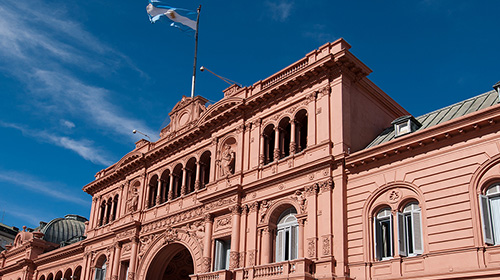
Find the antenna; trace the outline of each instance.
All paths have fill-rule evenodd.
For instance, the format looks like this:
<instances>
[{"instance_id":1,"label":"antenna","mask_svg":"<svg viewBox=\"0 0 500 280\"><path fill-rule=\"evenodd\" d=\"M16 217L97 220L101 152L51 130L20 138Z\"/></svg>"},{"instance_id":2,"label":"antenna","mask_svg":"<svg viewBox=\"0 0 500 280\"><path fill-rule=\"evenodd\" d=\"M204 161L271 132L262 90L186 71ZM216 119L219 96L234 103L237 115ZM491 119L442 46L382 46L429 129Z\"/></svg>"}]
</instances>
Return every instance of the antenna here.
<instances>
[{"instance_id":1,"label":"antenna","mask_svg":"<svg viewBox=\"0 0 500 280\"><path fill-rule=\"evenodd\" d=\"M147 135L139 131L134 129L132 132L134 134L138 133L148 138L149 140L149 142L151 142L151 138Z\"/></svg>"},{"instance_id":2,"label":"antenna","mask_svg":"<svg viewBox=\"0 0 500 280\"><path fill-rule=\"evenodd\" d=\"M241 87L243 87L242 84L236 82L227 78L220 76L216 74L207 68L201 65L200 70L202 73L205 69L206 70L215 76L227 83L231 85L235 84Z\"/></svg>"}]
</instances>

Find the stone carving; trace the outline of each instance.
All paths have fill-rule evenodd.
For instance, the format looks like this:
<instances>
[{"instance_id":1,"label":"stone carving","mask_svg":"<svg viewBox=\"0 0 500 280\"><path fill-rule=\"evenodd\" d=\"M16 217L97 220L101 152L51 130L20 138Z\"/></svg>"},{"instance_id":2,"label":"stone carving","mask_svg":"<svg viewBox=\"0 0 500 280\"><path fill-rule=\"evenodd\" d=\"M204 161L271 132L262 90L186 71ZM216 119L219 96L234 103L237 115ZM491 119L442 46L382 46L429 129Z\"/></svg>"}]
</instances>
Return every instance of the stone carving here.
<instances>
[{"instance_id":1,"label":"stone carving","mask_svg":"<svg viewBox=\"0 0 500 280\"><path fill-rule=\"evenodd\" d=\"M157 229L166 227L168 225L173 225L181 223L187 221L191 219L197 219L202 217L203 211L203 207L200 207L192 209L179 213L175 214L163 219L147 224L143 225L141 229L141 235Z\"/></svg>"},{"instance_id":2,"label":"stone carving","mask_svg":"<svg viewBox=\"0 0 500 280\"><path fill-rule=\"evenodd\" d=\"M270 204L267 200L263 200L260 205L259 218L259 222L262 223L264 222L265 216L270 206Z\"/></svg>"},{"instance_id":3,"label":"stone carving","mask_svg":"<svg viewBox=\"0 0 500 280\"><path fill-rule=\"evenodd\" d=\"M116 233L116 238L119 240L126 239L135 234L135 229L130 229L125 231L124 231L117 234Z\"/></svg>"},{"instance_id":4,"label":"stone carving","mask_svg":"<svg viewBox=\"0 0 500 280\"><path fill-rule=\"evenodd\" d=\"M137 211L139 196L138 192L138 188L135 186L130 186L129 189L128 197L127 202L127 208L128 212L133 212Z\"/></svg>"},{"instance_id":5,"label":"stone carving","mask_svg":"<svg viewBox=\"0 0 500 280\"><path fill-rule=\"evenodd\" d=\"M203 270L200 272L205 273L210 272L211 258L209 257L203 257L202 262L202 266L201 270Z\"/></svg>"},{"instance_id":6,"label":"stone carving","mask_svg":"<svg viewBox=\"0 0 500 280\"><path fill-rule=\"evenodd\" d=\"M241 207L238 205L234 205L229 207L230 212L234 215L236 214L240 214L241 210Z\"/></svg>"},{"instance_id":7,"label":"stone carving","mask_svg":"<svg viewBox=\"0 0 500 280\"><path fill-rule=\"evenodd\" d=\"M308 240L308 257L312 258L315 257L316 253L316 238L311 238L309 239Z\"/></svg>"},{"instance_id":8,"label":"stone carving","mask_svg":"<svg viewBox=\"0 0 500 280\"><path fill-rule=\"evenodd\" d=\"M252 212L257 212L259 208L258 202L254 202L250 204L249 207L249 211Z\"/></svg>"},{"instance_id":9,"label":"stone carving","mask_svg":"<svg viewBox=\"0 0 500 280\"><path fill-rule=\"evenodd\" d=\"M303 191L297 190L294 194L293 199L296 200L299 205L301 212L305 212L306 210L306 199Z\"/></svg>"},{"instance_id":10,"label":"stone carving","mask_svg":"<svg viewBox=\"0 0 500 280\"><path fill-rule=\"evenodd\" d=\"M131 244L129 243L125 244L123 247L123 251L126 252L130 251L131 249Z\"/></svg>"},{"instance_id":11,"label":"stone carving","mask_svg":"<svg viewBox=\"0 0 500 280\"><path fill-rule=\"evenodd\" d=\"M205 205L205 210L212 210L212 209L228 205L233 203L236 202L236 198L235 196L224 199L220 199L214 202L209 203Z\"/></svg>"},{"instance_id":12,"label":"stone carving","mask_svg":"<svg viewBox=\"0 0 500 280\"><path fill-rule=\"evenodd\" d=\"M255 250L251 250L248 252L249 262L249 266L254 266L255 264Z\"/></svg>"},{"instance_id":13,"label":"stone carving","mask_svg":"<svg viewBox=\"0 0 500 280\"><path fill-rule=\"evenodd\" d=\"M307 196L316 195L318 193L319 189L319 187L317 183L313 184L309 186L306 186L305 188L305 192Z\"/></svg>"},{"instance_id":14,"label":"stone carving","mask_svg":"<svg viewBox=\"0 0 500 280\"><path fill-rule=\"evenodd\" d=\"M331 247L330 236L323 236L323 242L322 240L323 246L323 255L329 255L331 251Z\"/></svg>"},{"instance_id":15,"label":"stone carving","mask_svg":"<svg viewBox=\"0 0 500 280\"><path fill-rule=\"evenodd\" d=\"M320 184L320 188L322 192L328 192L332 190L333 188L333 181L330 177L329 179Z\"/></svg>"},{"instance_id":16,"label":"stone carving","mask_svg":"<svg viewBox=\"0 0 500 280\"><path fill-rule=\"evenodd\" d=\"M239 267L239 253L235 251L230 251L230 258L229 269L235 269Z\"/></svg>"},{"instance_id":17,"label":"stone carving","mask_svg":"<svg viewBox=\"0 0 500 280\"><path fill-rule=\"evenodd\" d=\"M184 227L186 231L189 236L202 241L205 235L205 228L202 222L200 221L197 222L194 222L190 224L189 224Z\"/></svg>"},{"instance_id":18,"label":"stone carving","mask_svg":"<svg viewBox=\"0 0 500 280\"><path fill-rule=\"evenodd\" d=\"M227 228L229 228L231 225L231 216L226 216L216 219L215 224L215 229L213 230L218 231Z\"/></svg>"},{"instance_id":19,"label":"stone carving","mask_svg":"<svg viewBox=\"0 0 500 280\"><path fill-rule=\"evenodd\" d=\"M402 195L400 190L396 189L393 190L389 192L387 197L389 202L394 203L398 202L401 198Z\"/></svg>"},{"instance_id":20,"label":"stone carving","mask_svg":"<svg viewBox=\"0 0 500 280\"><path fill-rule=\"evenodd\" d=\"M134 280L135 278L135 273L133 272L128 272L128 278L126 279L130 280Z\"/></svg>"},{"instance_id":21,"label":"stone carving","mask_svg":"<svg viewBox=\"0 0 500 280\"><path fill-rule=\"evenodd\" d=\"M150 234L150 235L140 237L139 240L141 244L139 251L139 256L142 257L145 252L154 239L158 236L154 234Z\"/></svg>"},{"instance_id":22,"label":"stone carving","mask_svg":"<svg viewBox=\"0 0 500 280\"><path fill-rule=\"evenodd\" d=\"M167 227L166 231L165 229L164 243L166 244L179 240L178 234L178 230L176 229L170 228L172 227Z\"/></svg>"},{"instance_id":23,"label":"stone carving","mask_svg":"<svg viewBox=\"0 0 500 280\"><path fill-rule=\"evenodd\" d=\"M232 149L230 145L226 144L222 147L222 151L220 157L220 171L221 176L228 176L234 173L234 169L233 168L235 160L235 153Z\"/></svg>"}]
</instances>

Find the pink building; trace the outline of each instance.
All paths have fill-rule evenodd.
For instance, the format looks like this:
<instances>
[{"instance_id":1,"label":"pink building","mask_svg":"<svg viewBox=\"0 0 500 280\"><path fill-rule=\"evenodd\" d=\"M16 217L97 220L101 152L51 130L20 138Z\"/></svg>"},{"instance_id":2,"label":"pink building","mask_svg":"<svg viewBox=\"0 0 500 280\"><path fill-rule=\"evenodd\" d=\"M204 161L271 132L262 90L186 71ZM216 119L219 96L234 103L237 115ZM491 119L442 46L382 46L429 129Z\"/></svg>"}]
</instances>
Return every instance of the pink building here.
<instances>
[{"instance_id":1,"label":"pink building","mask_svg":"<svg viewBox=\"0 0 500 280\"><path fill-rule=\"evenodd\" d=\"M85 231L86 239L65 241L62 247L47 240L43 226L40 231L19 233L13 246L0 254L0 280L118 279L122 280L179 279L206 280L228 279L498 279L500 275L500 129L499 82L491 91L420 117L413 117L367 78L371 70L349 52L350 45L341 39L310 52L305 57L270 77L243 89L235 85L226 89L222 100L207 107L204 97L183 97L170 113L171 124L162 129L159 140L153 143L143 140L136 142L136 148L115 164L97 173L95 180L82 188L94 198ZM71 231L70 227L62 227L61 232Z\"/></svg>"}]
</instances>

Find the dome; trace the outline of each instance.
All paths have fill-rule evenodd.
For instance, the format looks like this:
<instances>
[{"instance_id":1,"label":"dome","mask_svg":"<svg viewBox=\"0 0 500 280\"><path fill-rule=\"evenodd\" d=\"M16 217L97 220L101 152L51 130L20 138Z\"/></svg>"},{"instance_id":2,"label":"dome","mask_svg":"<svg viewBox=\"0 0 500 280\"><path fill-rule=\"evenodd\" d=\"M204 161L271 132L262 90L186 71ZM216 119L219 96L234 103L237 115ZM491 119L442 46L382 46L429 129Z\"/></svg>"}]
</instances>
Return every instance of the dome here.
<instances>
[{"instance_id":1,"label":"dome","mask_svg":"<svg viewBox=\"0 0 500 280\"><path fill-rule=\"evenodd\" d=\"M58 244L65 245L73 243L83 239L85 232L85 223L87 220L86 218L76 215L67 215L63 218L58 218L54 219L48 223L40 230L44 235L43 239L46 241Z\"/></svg>"}]
</instances>

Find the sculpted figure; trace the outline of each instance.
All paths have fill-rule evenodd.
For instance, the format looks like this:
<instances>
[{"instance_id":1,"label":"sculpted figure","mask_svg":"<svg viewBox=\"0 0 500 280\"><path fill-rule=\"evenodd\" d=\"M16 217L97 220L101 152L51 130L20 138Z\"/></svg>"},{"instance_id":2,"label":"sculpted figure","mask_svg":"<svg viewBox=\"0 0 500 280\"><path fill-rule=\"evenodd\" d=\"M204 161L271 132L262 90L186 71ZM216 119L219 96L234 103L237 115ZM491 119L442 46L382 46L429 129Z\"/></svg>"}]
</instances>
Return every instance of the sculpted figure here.
<instances>
[{"instance_id":1,"label":"sculpted figure","mask_svg":"<svg viewBox=\"0 0 500 280\"><path fill-rule=\"evenodd\" d=\"M221 158L221 174L222 176L226 176L230 175L234 173L233 167L235 159L235 154L230 145L226 144L225 144L222 151Z\"/></svg>"},{"instance_id":2,"label":"sculpted figure","mask_svg":"<svg viewBox=\"0 0 500 280\"><path fill-rule=\"evenodd\" d=\"M128 199L127 202L128 206L127 208L128 212L133 212L137 210L138 202L139 194L138 196L138 191L136 187L131 187L129 193Z\"/></svg>"}]
</instances>

